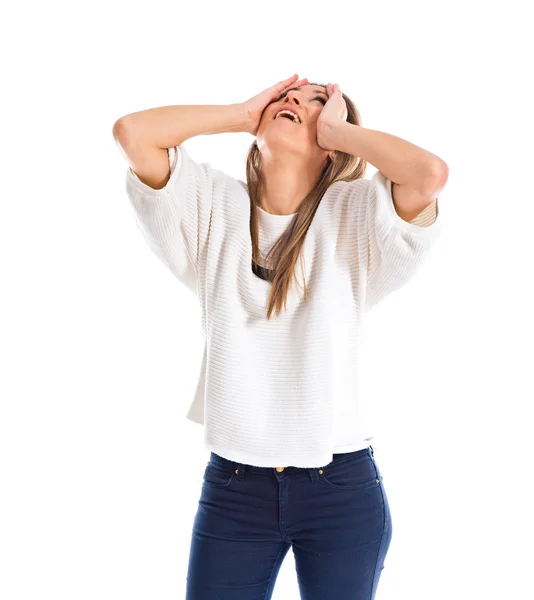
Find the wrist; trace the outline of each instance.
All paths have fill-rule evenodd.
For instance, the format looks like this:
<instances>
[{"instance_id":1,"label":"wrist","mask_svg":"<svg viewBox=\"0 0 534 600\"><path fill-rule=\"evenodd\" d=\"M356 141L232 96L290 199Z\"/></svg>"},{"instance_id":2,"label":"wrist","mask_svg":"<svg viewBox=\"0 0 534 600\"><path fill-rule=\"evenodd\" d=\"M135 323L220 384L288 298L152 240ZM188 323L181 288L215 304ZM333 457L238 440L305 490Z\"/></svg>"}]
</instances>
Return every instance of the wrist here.
<instances>
[{"instance_id":1,"label":"wrist","mask_svg":"<svg viewBox=\"0 0 534 600\"><path fill-rule=\"evenodd\" d=\"M232 131L236 132L240 132L251 133L252 127L252 121L249 113L244 103L236 103L226 106L230 112L231 118L233 125Z\"/></svg>"},{"instance_id":2,"label":"wrist","mask_svg":"<svg viewBox=\"0 0 534 600\"><path fill-rule=\"evenodd\" d=\"M322 133L323 138L329 147L340 152L347 152L346 140L352 125L344 120L336 119L323 124Z\"/></svg>"}]
</instances>

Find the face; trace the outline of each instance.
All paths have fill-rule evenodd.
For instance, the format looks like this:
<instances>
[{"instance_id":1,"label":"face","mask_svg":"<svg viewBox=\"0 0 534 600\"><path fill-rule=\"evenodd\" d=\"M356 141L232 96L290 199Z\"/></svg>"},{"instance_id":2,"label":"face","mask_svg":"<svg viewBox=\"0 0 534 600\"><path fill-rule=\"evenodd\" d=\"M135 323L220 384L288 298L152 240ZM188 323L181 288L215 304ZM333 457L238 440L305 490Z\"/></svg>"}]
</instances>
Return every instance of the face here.
<instances>
[{"instance_id":1,"label":"face","mask_svg":"<svg viewBox=\"0 0 534 600\"><path fill-rule=\"evenodd\" d=\"M256 136L256 142L261 153L275 156L289 153L293 155L300 155L309 159L325 160L329 153L317 144L317 121L322 110L328 99L326 89L321 86L308 84L285 92L265 108ZM289 110L297 115L298 119L291 115L282 113L277 118L277 114L283 109Z\"/></svg>"}]
</instances>

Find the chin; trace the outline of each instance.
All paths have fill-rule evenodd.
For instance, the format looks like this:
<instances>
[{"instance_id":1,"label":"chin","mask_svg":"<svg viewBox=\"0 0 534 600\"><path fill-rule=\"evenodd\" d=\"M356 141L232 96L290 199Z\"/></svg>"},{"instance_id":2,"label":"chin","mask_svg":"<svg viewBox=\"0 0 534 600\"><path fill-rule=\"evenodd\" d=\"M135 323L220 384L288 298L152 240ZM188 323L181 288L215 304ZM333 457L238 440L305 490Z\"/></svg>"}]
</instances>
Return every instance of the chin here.
<instances>
[{"instance_id":1,"label":"chin","mask_svg":"<svg viewBox=\"0 0 534 600\"><path fill-rule=\"evenodd\" d=\"M310 148L304 145L297 140L278 135L276 136L266 136L257 141L258 148L263 152L273 155L286 153L307 155L310 152Z\"/></svg>"}]
</instances>

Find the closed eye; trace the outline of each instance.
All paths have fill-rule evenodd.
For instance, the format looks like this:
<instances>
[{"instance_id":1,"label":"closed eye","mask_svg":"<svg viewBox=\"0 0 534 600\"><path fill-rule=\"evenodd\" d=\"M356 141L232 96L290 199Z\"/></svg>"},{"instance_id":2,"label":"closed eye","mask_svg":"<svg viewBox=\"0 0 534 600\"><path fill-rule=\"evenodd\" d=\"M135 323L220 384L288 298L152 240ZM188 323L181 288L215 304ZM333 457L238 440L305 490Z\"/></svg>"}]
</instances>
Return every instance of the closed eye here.
<instances>
[{"instance_id":1,"label":"closed eye","mask_svg":"<svg viewBox=\"0 0 534 600\"><path fill-rule=\"evenodd\" d=\"M325 105L327 101L326 100L324 97L320 96L316 97L315 96L314 100L318 100L322 102L323 106ZM286 94L287 93L283 93L278 99L272 102L277 102L281 100Z\"/></svg>"}]
</instances>

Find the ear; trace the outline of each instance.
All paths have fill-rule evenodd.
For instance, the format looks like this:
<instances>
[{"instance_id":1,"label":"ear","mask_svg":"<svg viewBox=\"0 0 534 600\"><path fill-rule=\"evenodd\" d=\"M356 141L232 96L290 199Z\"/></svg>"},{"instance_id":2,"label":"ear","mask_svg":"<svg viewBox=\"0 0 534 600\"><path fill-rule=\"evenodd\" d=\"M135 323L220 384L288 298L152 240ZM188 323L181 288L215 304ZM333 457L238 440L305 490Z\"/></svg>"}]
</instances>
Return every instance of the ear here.
<instances>
[{"instance_id":1,"label":"ear","mask_svg":"<svg viewBox=\"0 0 534 600\"><path fill-rule=\"evenodd\" d=\"M333 160L335 157L335 151L329 151L329 153L328 153L331 160Z\"/></svg>"}]
</instances>

